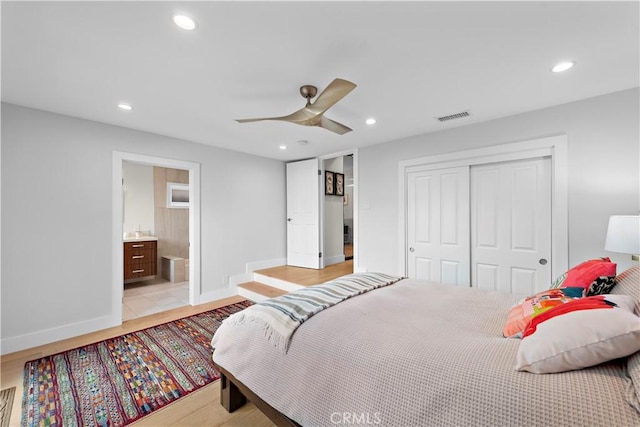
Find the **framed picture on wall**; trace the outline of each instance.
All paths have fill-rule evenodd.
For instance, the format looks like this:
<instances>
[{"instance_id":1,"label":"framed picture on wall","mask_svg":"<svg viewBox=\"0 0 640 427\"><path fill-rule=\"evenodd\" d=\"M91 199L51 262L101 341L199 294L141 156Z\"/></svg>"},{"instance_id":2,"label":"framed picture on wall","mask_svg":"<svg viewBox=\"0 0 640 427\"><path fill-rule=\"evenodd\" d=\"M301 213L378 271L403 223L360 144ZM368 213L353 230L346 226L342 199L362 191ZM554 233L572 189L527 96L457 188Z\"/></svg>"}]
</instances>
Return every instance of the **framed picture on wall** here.
<instances>
[{"instance_id":1,"label":"framed picture on wall","mask_svg":"<svg viewBox=\"0 0 640 427\"><path fill-rule=\"evenodd\" d=\"M334 172L329 171L325 171L325 195L334 195L335 193L335 176Z\"/></svg>"},{"instance_id":2,"label":"framed picture on wall","mask_svg":"<svg viewBox=\"0 0 640 427\"><path fill-rule=\"evenodd\" d=\"M167 185L167 208L189 208L189 184L180 183L176 183L169 182Z\"/></svg>"},{"instance_id":3,"label":"framed picture on wall","mask_svg":"<svg viewBox=\"0 0 640 427\"><path fill-rule=\"evenodd\" d=\"M338 196L344 196L344 174L339 173L335 173L335 192L334 194Z\"/></svg>"}]
</instances>

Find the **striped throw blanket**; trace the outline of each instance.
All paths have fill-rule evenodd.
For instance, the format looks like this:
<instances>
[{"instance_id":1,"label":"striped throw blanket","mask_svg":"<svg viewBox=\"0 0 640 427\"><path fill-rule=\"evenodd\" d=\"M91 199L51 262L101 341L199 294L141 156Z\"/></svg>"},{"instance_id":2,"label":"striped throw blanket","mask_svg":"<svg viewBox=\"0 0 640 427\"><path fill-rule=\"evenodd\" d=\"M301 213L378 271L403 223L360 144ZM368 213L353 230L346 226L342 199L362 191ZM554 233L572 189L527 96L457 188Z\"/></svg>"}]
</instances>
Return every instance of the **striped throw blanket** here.
<instances>
[{"instance_id":1,"label":"striped throw blanket","mask_svg":"<svg viewBox=\"0 0 640 427\"><path fill-rule=\"evenodd\" d=\"M263 329L267 340L284 353L287 352L290 340L296 329L309 318L321 311L345 300L372 290L398 282L402 278L379 273L355 273L327 282L295 291L254 305L240 312L231 315L224 323L231 325L243 323L247 321L258 323Z\"/></svg>"}]
</instances>

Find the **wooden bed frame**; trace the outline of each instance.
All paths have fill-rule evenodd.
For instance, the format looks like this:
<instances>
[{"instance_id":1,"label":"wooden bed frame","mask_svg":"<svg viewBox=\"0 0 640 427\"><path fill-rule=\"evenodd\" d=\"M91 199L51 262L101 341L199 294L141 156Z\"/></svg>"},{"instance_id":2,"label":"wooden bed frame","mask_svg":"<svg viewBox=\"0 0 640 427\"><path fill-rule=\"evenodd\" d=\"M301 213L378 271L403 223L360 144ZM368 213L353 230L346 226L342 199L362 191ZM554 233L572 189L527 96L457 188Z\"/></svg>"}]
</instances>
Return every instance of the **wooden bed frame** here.
<instances>
[{"instance_id":1,"label":"wooden bed frame","mask_svg":"<svg viewBox=\"0 0 640 427\"><path fill-rule=\"evenodd\" d=\"M225 369L214 362L215 367L219 370L221 375L220 382L221 389L220 392L220 403L229 413L233 412L243 406L248 399L272 421L278 426L285 427L301 427L300 425L268 404L237 379Z\"/></svg>"}]
</instances>

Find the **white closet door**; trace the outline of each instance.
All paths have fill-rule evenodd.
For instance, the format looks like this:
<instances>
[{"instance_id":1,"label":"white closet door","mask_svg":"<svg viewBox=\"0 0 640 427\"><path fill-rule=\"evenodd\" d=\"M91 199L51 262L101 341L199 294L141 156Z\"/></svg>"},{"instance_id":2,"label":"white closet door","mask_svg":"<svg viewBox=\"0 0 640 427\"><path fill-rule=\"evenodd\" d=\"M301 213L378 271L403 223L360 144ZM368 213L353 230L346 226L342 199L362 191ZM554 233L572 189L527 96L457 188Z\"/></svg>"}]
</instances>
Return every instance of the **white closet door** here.
<instances>
[{"instance_id":1,"label":"white closet door","mask_svg":"<svg viewBox=\"0 0 640 427\"><path fill-rule=\"evenodd\" d=\"M479 288L516 293L530 294L548 288L551 280L551 162L549 158L535 159L474 166L471 167L471 245L472 283Z\"/></svg>"},{"instance_id":2,"label":"white closet door","mask_svg":"<svg viewBox=\"0 0 640 427\"><path fill-rule=\"evenodd\" d=\"M320 216L319 207L320 189L317 158L286 164L287 200L287 265L317 269L320 268Z\"/></svg>"},{"instance_id":3,"label":"white closet door","mask_svg":"<svg viewBox=\"0 0 640 427\"><path fill-rule=\"evenodd\" d=\"M449 284L469 286L469 170L466 166L462 167L412 172L407 175L408 183L407 239L408 245L407 251L408 273L409 277L431 280Z\"/></svg>"}]
</instances>

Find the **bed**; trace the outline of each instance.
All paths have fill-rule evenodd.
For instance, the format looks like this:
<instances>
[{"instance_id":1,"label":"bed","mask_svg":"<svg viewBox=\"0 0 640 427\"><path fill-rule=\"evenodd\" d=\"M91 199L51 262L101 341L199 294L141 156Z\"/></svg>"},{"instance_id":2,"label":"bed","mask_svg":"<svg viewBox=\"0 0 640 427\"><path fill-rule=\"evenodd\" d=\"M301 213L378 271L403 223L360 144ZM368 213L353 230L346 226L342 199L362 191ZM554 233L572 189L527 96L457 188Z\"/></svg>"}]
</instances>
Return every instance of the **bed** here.
<instances>
[{"instance_id":1,"label":"bed","mask_svg":"<svg viewBox=\"0 0 640 427\"><path fill-rule=\"evenodd\" d=\"M588 368L553 374L538 374L516 371L514 367L520 340L503 338L502 328L509 309L519 300L519 296L410 279L403 280L345 300L314 315L296 330L284 351L265 338L264 326L254 322L224 323L213 338L213 360L222 373L221 403L232 412L248 398L277 424L311 426L334 425L429 426L613 426L640 426L640 352ZM640 267L634 267L618 276L618 283L610 294L627 294L635 299L635 315L640 314Z\"/></svg>"}]
</instances>

